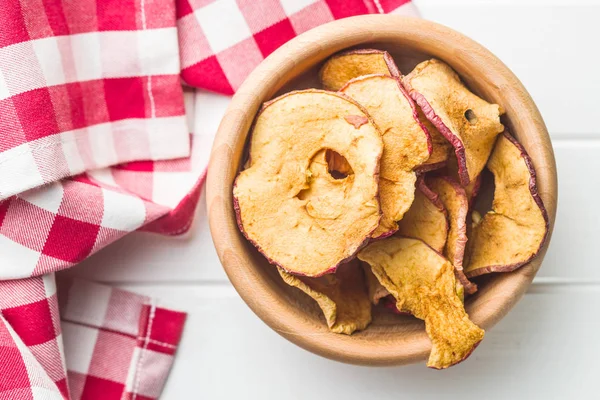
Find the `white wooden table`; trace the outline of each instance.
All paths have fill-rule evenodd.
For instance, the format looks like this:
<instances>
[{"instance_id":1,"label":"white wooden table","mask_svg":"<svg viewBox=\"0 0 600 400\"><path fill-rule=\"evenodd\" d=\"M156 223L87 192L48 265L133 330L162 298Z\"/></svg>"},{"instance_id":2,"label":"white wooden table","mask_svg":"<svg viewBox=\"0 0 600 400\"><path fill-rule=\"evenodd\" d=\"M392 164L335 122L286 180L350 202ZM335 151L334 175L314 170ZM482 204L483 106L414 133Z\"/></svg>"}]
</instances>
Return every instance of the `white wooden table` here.
<instances>
[{"instance_id":1,"label":"white wooden table","mask_svg":"<svg viewBox=\"0 0 600 400\"><path fill-rule=\"evenodd\" d=\"M132 234L90 258L74 270L75 274L162 298L166 303L189 312L189 319L177 358L162 399L226 399L241 398L264 399L437 399L441 398L484 399L529 398L560 399L568 398L599 399L600 313L600 271L598 257L600 238L599 196L600 192L600 128L596 122L600 115L600 58L598 44L600 37L600 1L488 0L415 0L424 17L453 27L485 45L505 62L523 82L535 99L545 119L553 139L559 174L559 208L552 244L542 268L529 292L508 316L489 332L482 344L468 361L444 372L429 370L423 365L388 368L370 368L345 365L312 355L281 338L258 319L241 300L226 278L212 245L203 200L193 229L185 237L168 238L142 233ZM196 112L202 122L197 128L213 133L228 102L227 98L206 93L196 104Z\"/></svg>"}]
</instances>

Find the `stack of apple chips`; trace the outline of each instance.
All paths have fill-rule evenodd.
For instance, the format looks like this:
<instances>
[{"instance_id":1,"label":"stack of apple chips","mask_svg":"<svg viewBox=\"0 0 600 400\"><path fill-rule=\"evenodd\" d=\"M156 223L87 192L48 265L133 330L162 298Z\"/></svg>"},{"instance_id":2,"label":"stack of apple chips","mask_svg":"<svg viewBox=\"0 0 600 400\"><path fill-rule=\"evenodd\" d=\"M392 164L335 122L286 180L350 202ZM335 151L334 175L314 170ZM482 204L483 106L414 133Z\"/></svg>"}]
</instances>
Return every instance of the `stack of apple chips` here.
<instances>
[{"instance_id":1,"label":"stack of apple chips","mask_svg":"<svg viewBox=\"0 0 600 400\"><path fill-rule=\"evenodd\" d=\"M485 332L470 320L464 307L464 299L478 290L472 279L483 274L512 271L529 262L544 244L549 220L537 191L535 174L530 157L499 121L504 109L471 93L451 67L435 58L421 63L404 76L386 51L363 49L336 54L324 63L319 76L324 88L292 91L264 104L256 118L247 148L247 161L235 181L233 198L240 231L278 270L284 281L312 297L321 309L331 332L351 334L370 325L372 308L380 303L397 313L409 314L424 321L433 346L427 366L444 369L465 359L483 338ZM493 200L487 210L476 210L479 188L494 185Z\"/></svg>"}]
</instances>

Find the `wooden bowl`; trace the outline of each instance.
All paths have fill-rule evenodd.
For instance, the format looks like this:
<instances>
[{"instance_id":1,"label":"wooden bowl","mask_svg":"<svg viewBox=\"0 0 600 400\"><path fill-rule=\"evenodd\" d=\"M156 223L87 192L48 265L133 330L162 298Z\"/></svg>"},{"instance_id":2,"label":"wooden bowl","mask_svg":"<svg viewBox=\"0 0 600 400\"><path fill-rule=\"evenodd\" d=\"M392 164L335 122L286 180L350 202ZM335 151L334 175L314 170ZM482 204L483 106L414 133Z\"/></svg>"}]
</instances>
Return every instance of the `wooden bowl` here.
<instances>
[{"instance_id":1,"label":"wooden bowl","mask_svg":"<svg viewBox=\"0 0 600 400\"><path fill-rule=\"evenodd\" d=\"M273 267L244 239L237 226L232 201L232 185L238 172L247 136L256 113L262 103L285 91L318 86L317 71L324 60L338 51L354 47L385 49L390 52L403 72L407 73L420 61L433 57L443 60L453 67L472 90L487 100L501 105L506 111L504 122L529 153L536 168L539 190L550 219L550 232L545 246L534 261L514 272L494 275L478 281L480 290L466 301L466 308L473 321L485 329L490 328L510 310L526 291L542 262L554 224L557 202L557 181L555 161L551 144L544 122L535 104L521 83L501 61L478 43L444 26L423 20L391 15L370 15L339 20L306 32L284 45L260 64L237 91L221 123L213 146L207 182L207 199L210 227L219 258L236 290L255 313L275 331L303 348L328 358L355 364L380 365L404 364L426 359L431 347L422 322L410 317L397 316L386 312L375 312L373 323L364 331L348 336L329 332L320 311L312 300L299 291L284 284Z\"/></svg>"}]
</instances>

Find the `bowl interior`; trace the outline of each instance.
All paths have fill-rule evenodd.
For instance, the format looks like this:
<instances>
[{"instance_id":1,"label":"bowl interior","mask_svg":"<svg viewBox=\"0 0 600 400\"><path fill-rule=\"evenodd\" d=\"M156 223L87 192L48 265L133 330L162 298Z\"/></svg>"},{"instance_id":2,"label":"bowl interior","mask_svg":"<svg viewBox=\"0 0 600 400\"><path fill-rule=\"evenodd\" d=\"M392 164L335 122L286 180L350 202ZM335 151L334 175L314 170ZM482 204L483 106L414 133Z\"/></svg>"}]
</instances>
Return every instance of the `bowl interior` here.
<instances>
[{"instance_id":1,"label":"bowl interior","mask_svg":"<svg viewBox=\"0 0 600 400\"><path fill-rule=\"evenodd\" d=\"M323 314L315 301L299 290L285 284L275 269L252 245L248 245L247 251L252 253L258 268L269 277L278 288L287 301L299 309L315 324L319 324L324 327L324 332L318 332L322 334L339 336L337 334L328 332ZM374 307L373 322L365 331L354 333L352 337L358 340L373 340L373 336L390 335L404 335L409 331L413 336L424 332L424 322L413 317L401 315L395 315L381 306ZM344 50L350 50L354 48L371 48L385 50L391 54L402 74L407 74L419 63L433 57L433 56L399 42L389 41L380 42L369 42L356 46L352 46ZM318 78L318 73L325 59L304 70L298 77L290 77L289 81L284 82L281 88L270 98L264 99L266 101L293 90L298 90L312 88L322 88ZM493 279L484 276L475 280L479 287L478 293L465 299L468 312L476 298L487 291ZM489 100L482 93L477 81L461 76L473 92ZM480 196L490 197L493 187L486 185Z\"/></svg>"},{"instance_id":2,"label":"bowl interior","mask_svg":"<svg viewBox=\"0 0 600 400\"><path fill-rule=\"evenodd\" d=\"M402 73L408 73L421 61L434 57L441 59L453 67L472 91L487 100L501 105L507 111L502 120L530 154L538 173L539 188L553 225L556 201L556 175L551 147L540 150L540 143L546 147L547 133L535 106L520 83L504 65L479 45L449 29L432 23L389 16L379 19L371 17L356 17L356 26L376 20L375 32L319 45L314 51L303 49L302 43L289 43L266 60L277 72L270 80L267 67L254 72L235 97L255 96L248 101L240 100L242 115L233 116L233 122L222 124L215 144L209 177L209 213L222 213L223 218L211 215L211 228L217 249L227 273L241 296L260 317L283 336L312 351L330 358L354 363L383 364L402 364L424 358L431 348L422 322L412 317L395 315L379 307L374 308L373 322L366 330L347 336L329 332L321 312L315 302L297 289L289 287L282 281L274 267L243 238L236 226L230 197L234 178L241 165L244 146L252 120L260 104L290 90L320 87L317 72L326 58L342 49L371 48L387 50L393 57ZM486 329L498 321L518 300L537 271L545 252L545 248L534 261L513 273L484 276L478 279L479 291L466 300L466 308L474 322ZM332 32L323 27L323 37L357 29L340 21ZM228 171L211 178L212 169L222 168L224 162L230 162ZM218 155L220 141L229 143L228 154ZM478 51L480 57L468 57L474 51ZM410 24L404 28L398 28L397 23ZM290 58L299 57L286 67ZM225 179L218 185L215 179ZM488 185L488 197L493 188ZM212 182L219 187L213 191ZM228 112L236 112L234 105ZM227 245L222 243L227 240L232 241Z\"/></svg>"}]
</instances>

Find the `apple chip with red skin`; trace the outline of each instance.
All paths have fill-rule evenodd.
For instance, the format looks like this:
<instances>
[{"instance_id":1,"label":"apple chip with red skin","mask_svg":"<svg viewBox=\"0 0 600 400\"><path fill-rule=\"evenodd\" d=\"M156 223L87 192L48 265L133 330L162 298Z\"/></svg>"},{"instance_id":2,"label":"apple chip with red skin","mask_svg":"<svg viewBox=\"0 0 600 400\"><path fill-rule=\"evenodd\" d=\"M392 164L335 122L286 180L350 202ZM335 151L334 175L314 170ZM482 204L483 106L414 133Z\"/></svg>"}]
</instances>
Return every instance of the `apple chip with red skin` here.
<instances>
[{"instance_id":1,"label":"apple chip with red skin","mask_svg":"<svg viewBox=\"0 0 600 400\"><path fill-rule=\"evenodd\" d=\"M454 154L452 145L425 116L421 109L418 106L418 114L420 122L431 137L432 148L432 152L428 160L416 169L419 172L426 172L440 169L444 167L448 164L450 157Z\"/></svg>"},{"instance_id":2,"label":"apple chip with red skin","mask_svg":"<svg viewBox=\"0 0 600 400\"><path fill-rule=\"evenodd\" d=\"M324 87L331 90L341 90L347 82L355 78L366 75L385 75L393 77L400 77L400 72L391 56L387 52L374 49L362 49L343 52L332 57L325 63L320 72L320 80ZM438 169L444 166L452 150L452 146L426 117L421 110L417 108L419 121L431 137L432 151L429 159L416 169L420 172L424 172Z\"/></svg>"},{"instance_id":3,"label":"apple chip with red skin","mask_svg":"<svg viewBox=\"0 0 600 400\"><path fill-rule=\"evenodd\" d=\"M545 242L549 223L548 216L537 188L535 171L531 160L523 148L508 132L504 132L498 139L487 165L488 169L493 173L495 186L492 210L486 213L480 221L474 221L472 236L469 241L469 261L465 269L466 276L472 277L493 272L509 272L523 266L535 257Z\"/></svg>"},{"instance_id":4,"label":"apple chip with red skin","mask_svg":"<svg viewBox=\"0 0 600 400\"><path fill-rule=\"evenodd\" d=\"M435 250L441 253L444 249L448 238L449 228L447 210L437 194L426 185L424 177L420 176L417 181L417 187L414 200L410 208L401 221L398 222L398 235L420 239Z\"/></svg>"},{"instance_id":5,"label":"apple chip with red skin","mask_svg":"<svg viewBox=\"0 0 600 400\"><path fill-rule=\"evenodd\" d=\"M427 179L427 184L438 196L448 213L449 227L447 240L443 249L443 254L454 266L457 280L461 283L467 293L472 294L476 292L477 286L468 280L463 270L463 262L465 250L467 242L467 219L469 208L469 202L465 191L458 182L451 178L446 176L438 176Z\"/></svg>"},{"instance_id":6,"label":"apple chip with red skin","mask_svg":"<svg viewBox=\"0 0 600 400\"><path fill-rule=\"evenodd\" d=\"M249 142L249 161L234 183L233 199L239 227L248 240L272 263L291 273L313 277L333 272L338 265L353 257L379 225L380 216L379 193L379 166L383 145L381 135L365 110L353 100L341 94L319 90L304 90L285 94L266 104L256 118ZM349 173L344 179L336 179L329 171L327 157L328 149L344 157L350 167Z\"/></svg>"},{"instance_id":7,"label":"apple chip with red skin","mask_svg":"<svg viewBox=\"0 0 600 400\"><path fill-rule=\"evenodd\" d=\"M388 291L379 281L372 271L370 266L366 263L361 262L365 275L370 302L374 305L378 305L381 301L387 309L395 309L398 314L410 314L405 312L400 312L396 309L395 300ZM457 280L456 288L456 292L463 303L464 301L464 288ZM388 303L392 302L393 306Z\"/></svg>"},{"instance_id":8,"label":"apple chip with red skin","mask_svg":"<svg viewBox=\"0 0 600 400\"><path fill-rule=\"evenodd\" d=\"M377 74L399 77L400 73L392 58L388 52L374 49L360 49L358 50L352 50L340 53L333 56L327 60L321 69L319 75L321 82L326 89L338 91L350 80L364 75Z\"/></svg>"},{"instance_id":9,"label":"apple chip with red skin","mask_svg":"<svg viewBox=\"0 0 600 400\"><path fill-rule=\"evenodd\" d=\"M441 369L449 367L466 359L484 337L484 331L470 320L456 291L456 281L452 264L441 255L418 239L394 237L384 240L372 242L358 253L358 258L370 264L375 275L395 298L398 310L409 312L418 318L424 320L427 333L432 342L432 348L427 365L432 368Z\"/></svg>"},{"instance_id":10,"label":"apple chip with red skin","mask_svg":"<svg viewBox=\"0 0 600 400\"><path fill-rule=\"evenodd\" d=\"M428 160L431 153L431 143L429 135L420 123L415 105L403 88L397 78L384 75L366 75L351 80L339 91L352 98L362 105L372 117L375 124L381 130L384 146L381 162L379 188L382 216L379 227L372 234L372 238L382 238L393 234L398 228L397 221L401 220L413 201L414 197L416 177L415 169Z\"/></svg>"},{"instance_id":11,"label":"apple chip with red skin","mask_svg":"<svg viewBox=\"0 0 600 400\"><path fill-rule=\"evenodd\" d=\"M498 105L489 103L469 91L460 80L458 75L446 64L436 59L432 59L421 63L409 74L403 78L403 83L416 103L420 106L425 115L447 140L453 145L458 163L458 172L461 184L465 186L477 178L484 167L493 147L496 138L504 129L498 117L504 112Z\"/></svg>"},{"instance_id":12,"label":"apple chip with red skin","mask_svg":"<svg viewBox=\"0 0 600 400\"><path fill-rule=\"evenodd\" d=\"M470 181L467 185L461 185L465 192L468 200L469 207L472 207L478 195L481 188L482 178L483 173L480 173L475 179ZM446 166L441 172L442 175L446 175L452 178L460 184L460 178L458 172L458 164L456 158L456 156L453 152L449 157L447 161Z\"/></svg>"},{"instance_id":13,"label":"apple chip with red skin","mask_svg":"<svg viewBox=\"0 0 600 400\"><path fill-rule=\"evenodd\" d=\"M371 323L371 305L368 295L363 272L358 260L354 260L339 267L334 274L329 274L315 278L303 277L292 275L279 268L279 272L284 281L289 285L297 288L315 300L324 314L328 327L332 332L350 335L355 331L364 329Z\"/></svg>"}]
</instances>

